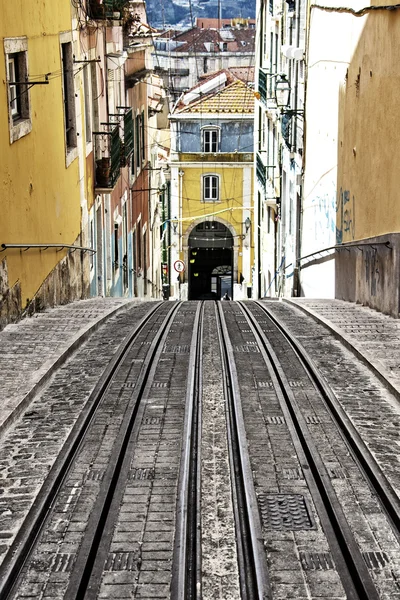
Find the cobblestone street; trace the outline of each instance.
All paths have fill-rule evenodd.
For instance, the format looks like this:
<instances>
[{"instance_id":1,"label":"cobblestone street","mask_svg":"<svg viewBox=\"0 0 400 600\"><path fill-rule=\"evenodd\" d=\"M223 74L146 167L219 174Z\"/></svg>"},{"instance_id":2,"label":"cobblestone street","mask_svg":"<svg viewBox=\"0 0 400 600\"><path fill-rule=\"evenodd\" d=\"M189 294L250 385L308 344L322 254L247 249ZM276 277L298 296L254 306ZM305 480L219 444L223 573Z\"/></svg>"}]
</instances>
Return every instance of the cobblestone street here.
<instances>
[{"instance_id":1,"label":"cobblestone street","mask_svg":"<svg viewBox=\"0 0 400 600\"><path fill-rule=\"evenodd\" d=\"M9 563L8 553L55 466L73 429L86 411L89 397L121 343L158 303L97 299L59 307L6 327L0 334L1 409L0 446L0 560ZM121 498L122 516L113 538L98 598L115 598L117 582L119 598L168 598L175 519L173 508L180 449L178 443L183 425L182 400L184 396L185 367L190 347L190 320L198 303L183 303L186 316L177 317L169 335L187 332L179 343L166 344L159 365L166 370L170 360L180 374L171 388L170 375L165 373L152 387L131 466L129 487ZM400 421L400 346L398 321L361 306L337 300L266 301L265 305L300 341L337 397L350 422L360 436L394 490L400 490L400 473L398 456ZM250 363L254 373L239 377L244 427L262 526L273 599L305 598L298 587L299 567L311 598L344 598L340 581L330 565L330 553L318 519L316 532L274 532L270 520L271 492L294 491L307 496L304 465L287 450L292 443L266 375L262 373L261 354L254 353ZM207 303L203 352L205 376L202 395L201 488L202 523L202 598L241 598L236 566L235 529L232 512L224 404L223 369L218 360L217 327L213 315L215 303ZM307 421L330 478L371 573L380 590L379 600L399 600L400 592L390 573L399 573L400 559L396 539L346 451L311 389L294 374L289 382L297 401L309 404ZM69 493L61 495L54 518L40 545L47 558L40 569L52 574L43 597L43 577L31 574L16 598L66 598L59 573L68 572L91 514L95 496L81 494L81 480L91 480L89 490L97 488L105 475L112 445L96 446L105 431L117 430L123 422L124 409L122 403L120 417L110 403L108 417L99 416L99 427L70 477ZM239 374L254 349L252 340L244 343L235 337L234 327L245 322L233 303L223 304ZM157 329L154 325L141 343L142 350L149 347ZM148 537L139 536L143 513L147 515ZM129 398L135 385L126 383L120 399ZM133 536L138 538L134 550L126 545ZM142 360L134 358L131 367L136 372ZM86 499L81 508L76 504L79 495ZM175 303L162 303L162 309L173 308ZM313 580L314 568L320 575L319 583ZM369 514L368 533L363 522ZM249 335L250 329L242 329L241 335ZM171 398L167 401L167 386L171 389Z\"/></svg>"}]
</instances>

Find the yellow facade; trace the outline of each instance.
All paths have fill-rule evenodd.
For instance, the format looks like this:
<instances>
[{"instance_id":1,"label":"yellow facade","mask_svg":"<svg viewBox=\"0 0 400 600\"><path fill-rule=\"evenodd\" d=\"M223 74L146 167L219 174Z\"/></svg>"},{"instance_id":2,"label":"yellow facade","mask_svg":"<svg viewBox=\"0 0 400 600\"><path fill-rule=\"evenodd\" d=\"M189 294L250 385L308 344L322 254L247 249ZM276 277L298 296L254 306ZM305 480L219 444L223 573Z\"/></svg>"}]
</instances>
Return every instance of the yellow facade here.
<instances>
[{"instance_id":1,"label":"yellow facade","mask_svg":"<svg viewBox=\"0 0 400 600\"><path fill-rule=\"evenodd\" d=\"M396 161L400 146L400 130L398 126L397 110L400 70L398 55L400 35L400 14L396 11L381 10L370 14L367 19L348 70L347 78L342 90L339 114L338 187L337 225L339 240L347 242L400 231L399 189L400 185L400 175Z\"/></svg>"},{"instance_id":2,"label":"yellow facade","mask_svg":"<svg viewBox=\"0 0 400 600\"><path fill-rule=\"evenodd\" d=\"M0 0L0 34L1 38L0 79L2 83L0 94L0 244L28 244L57 243L74 244L79 237L81 220L79 171L77 154L67 162L64 125L63 86L60 37L61 32L71 32L71 5L69 0L57 1L57 7L47 1L17 0L11 3L5 0ZM29 300L33 298L45 280L67 252L50 249L45 251L36 249L26 250L8 249L0 253L1 277L0 293L4 294L13 290L16 285L20 286L20 309L24 309ZM10 144L10 138L5 47L3 39L26 38L28 75L30 81L44 81L47 73L49 83L45 85L35 85L28 91L32 131ZM74 53L79 51L75 44Z\"/></svg>"},{"instance_id":3,"label":"yellow facade","mask_svg":"<svg viewBox=\"0 0 400 600\"><path fill-rule=\"evenodd\" d=\"M234 246L238 248L237 261L235 272L239 273L243 271L241 246L244 233L243 223L245 219L244 214L249 212L251 220L253 220L253 205L244 207L243 202L244 192L251 197L253 196L253 176L247 178L244 174L244 166L242 162L237 162L237 155L232 153L224 156L231 161L229 166L213 162L205 162L201 164L193 165L184 162L180 165L183 170L181 195L182 201L182 234L185 239L191 231L194 225L202 221L217 221L222 223L230 229L234 237ZM202 177L209 173L220 176L220 197L218 202L201 202L202 194L201 184ZM254 257L254 245L250 247L250 261L253 265ZM182 251L180 259L187 262L187 256ZM184 161L187 156L181 154L180 159ZM250 161L246 169L252 168ZM253 172L249 169L249 175Z\"/></svg>"}]
</instances>

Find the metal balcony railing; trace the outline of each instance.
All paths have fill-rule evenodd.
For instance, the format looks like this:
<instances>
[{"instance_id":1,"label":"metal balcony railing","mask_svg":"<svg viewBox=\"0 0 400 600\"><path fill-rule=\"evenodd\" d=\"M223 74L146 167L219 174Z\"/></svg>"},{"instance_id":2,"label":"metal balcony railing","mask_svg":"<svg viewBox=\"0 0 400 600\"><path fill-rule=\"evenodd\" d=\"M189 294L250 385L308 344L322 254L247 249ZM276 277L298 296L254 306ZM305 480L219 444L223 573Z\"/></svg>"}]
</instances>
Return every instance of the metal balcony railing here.
<instances>
[{"instance_id":1,"label":"metal balcony railing","mask_svg":"<svg viewBox=\"0 0 400 600\"><path fill-rule=\"evenodd\" d=\"M267 89L267 74L259 68L258 89L260 95L260 99L266 104L267 104L267 96L268 98Z\"/></svg>"},{"instance_id":2,"label":"metal balcony railing","mask_svg":"<svg viewBox=\"0 0 400 600\"><path fill-rule=\"evenodd\" d=\"M98 132L93 132L95 139L95 160L96 166L95 179L95 188L113 188L118 180L120 174L121 160L121 141L119 128L119 124L107 124L108 131Z\"/></svg>"},{"instance_id":3,"label":"metal balcony railing","mask_svg":"<svg viewBox=\"0 0 400 600\"><path fill-rule=\"evenodd\" d=\"M265 189L266 185L267 178L266 175L266 167L258 153L256 155L256 173L257 179L261 186Z\"/></svg>"}]
</instances>

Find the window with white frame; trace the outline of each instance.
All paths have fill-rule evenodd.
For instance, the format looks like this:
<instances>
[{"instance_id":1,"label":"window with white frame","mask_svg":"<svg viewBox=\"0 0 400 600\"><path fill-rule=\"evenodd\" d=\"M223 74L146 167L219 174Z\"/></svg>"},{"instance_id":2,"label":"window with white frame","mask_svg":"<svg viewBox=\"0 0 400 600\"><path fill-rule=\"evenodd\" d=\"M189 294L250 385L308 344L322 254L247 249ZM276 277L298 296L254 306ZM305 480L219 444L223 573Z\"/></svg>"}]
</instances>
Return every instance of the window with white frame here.
<instances>
[{"instance_id":1,"label":"window with white frame","mask_svg":"<svg viewBox=\"0 0 400 600\"><path fill-rule=\"evenodd\" d=\"M30 98L28 80L28 58L27 53L28 47L27 38L22 37L18 38L4 38L4 47L6 62L7 88L8 94L7 98L8 106L10 141L12 143L29 133L32 129L30 105Z\"/></svg>"},{"instance_id":2,"label":"window with white frame","mask_svg":"<svg viewBox=\"0 0 400 600\"><path fill-rule=\"evenodd\" d=\"M202 180L203 186L203 194L202 194L204 202L214 202L219 200L219 175L204 175Z\"/></svg>"},{"instance_id":3,"label":"window with white frame","mask_svg":"<svg viewBox=\"0 0 400 600\"><path fill-rule=\"evenodd\" d=\"M217 153L219 150L220 132L218 128L204 128L202 131L202 151L205 153Z\"/></svg>"}]
</instances>

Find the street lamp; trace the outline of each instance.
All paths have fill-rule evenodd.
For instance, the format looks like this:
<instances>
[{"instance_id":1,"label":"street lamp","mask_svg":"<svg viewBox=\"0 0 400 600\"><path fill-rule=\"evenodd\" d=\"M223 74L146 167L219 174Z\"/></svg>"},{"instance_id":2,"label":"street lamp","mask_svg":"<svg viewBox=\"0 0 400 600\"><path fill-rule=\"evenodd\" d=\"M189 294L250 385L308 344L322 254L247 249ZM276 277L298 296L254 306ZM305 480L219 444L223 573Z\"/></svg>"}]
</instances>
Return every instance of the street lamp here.
<instances>
[{"instance_id":1,"label":"street lamp","mask_svg":"<svg viewBox=\"0 0 400 600\"><path fill-rule=\"evenodd\" d=\"M287 78L286 74L281 74L276 81L275 88L275 98L277 107L281 109L282 114L290 118L295 115L304 116L304 110L298 109L293 109L289 108L290 103L291 89L290 83Z\"/></svg>"},{"instance_id":2,"label":"street lamp","mask_svg":"<svg viewBox=\"0 0 400 600\"><path fill-rule=\"evenodd\" d=\"M276 103L279 108L286 108L289 106L291 89L290 84L285 74L279 74L276 80L275 87L275 97Z\"/></svg>"},{"instance_id":3,"label":"street lamp","mask_svg":"<svg viewBox=\"0 0 400 600\"><path fill-rule=\"evenodd\" d=\"M251 226L251 221L249 217L247 217L244 223L245 227L246 233L247 234Z\"/></svg>"}]
</instances>

